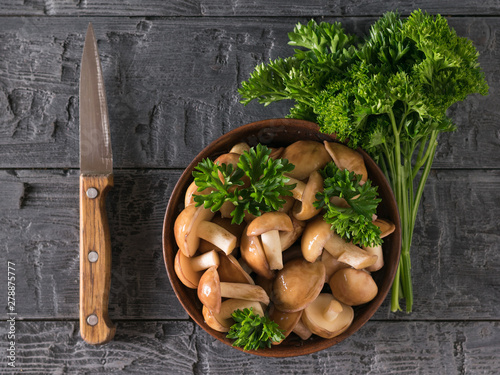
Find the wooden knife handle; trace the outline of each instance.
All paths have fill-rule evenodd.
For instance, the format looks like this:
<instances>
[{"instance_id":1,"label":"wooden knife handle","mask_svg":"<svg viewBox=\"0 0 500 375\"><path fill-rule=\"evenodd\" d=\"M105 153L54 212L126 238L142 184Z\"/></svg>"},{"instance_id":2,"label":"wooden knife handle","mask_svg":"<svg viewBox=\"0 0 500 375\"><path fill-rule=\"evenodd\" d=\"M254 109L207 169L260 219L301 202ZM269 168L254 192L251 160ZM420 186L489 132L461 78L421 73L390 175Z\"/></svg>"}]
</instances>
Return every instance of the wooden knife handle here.
<instances>
[{"instance_id":1,"label":"wooden knife handle","mask_svg":"<svg viewBox=\"0 0 500 375\"><path fill-rule=\"evenodd\" d=\"M105 199L108 191L113 185L113 174L95 176L81 175L80 180L80 311L80 329L81 337L90 344L102 344L110 341L114 336L116 328L108 317L108 306L111 276L111 245L109 229L105 205Z\"/></svg>"}]
</instances>

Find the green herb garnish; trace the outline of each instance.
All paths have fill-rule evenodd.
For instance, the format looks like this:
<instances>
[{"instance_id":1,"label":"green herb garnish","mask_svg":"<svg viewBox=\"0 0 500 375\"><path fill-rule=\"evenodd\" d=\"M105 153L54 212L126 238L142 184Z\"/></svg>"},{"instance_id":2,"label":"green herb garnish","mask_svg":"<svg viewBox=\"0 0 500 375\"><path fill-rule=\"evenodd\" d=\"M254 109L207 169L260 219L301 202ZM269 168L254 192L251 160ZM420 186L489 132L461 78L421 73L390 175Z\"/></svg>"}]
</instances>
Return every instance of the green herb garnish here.
<instances>
[{"instance_id":1,"label":"green herb garnish","mask_svg":"<svg viewBox=\"0 0 500 375\"><path fill-rule=\"evenodd\" d=\"M285 339L284 331L279 328L278 324L271 320L266 316L262 317L254 313L252 308L244 308L243 311L239 309L233 312L232 317L236 323L232 325L226 337L231 339L235 339L233 346L241 347L245 350L255 350L265 348L270 348L272 342L279 342Z\"/></svg>"},{"instance_id":2,"label":"green herb garnish","mask_svg":"<svg viewBox=\"0 0 500 375\"><path fill-rule=\"evenodd\" d=\"M197 194L193 196L197 206L203 205L205 208L209 208L214 212L220 209L223 204L228 201L232 202L235 207L231 214L233 223L239 224L244 220L245 211L259 217L262 213L279 210L286 202L282 197L292 195L291 191L296 184L286 184L291 180L283 174L294 170L294 165L289 163L287 159L274 159L270 158L271 150L263 145L259 144L242 154L236 168L230 165L215 163L208 158L201 161L195 168L193 172L194 180L199 192L207 188L215 189L208 194ZM249 179L250 185L245 187L242 178L246 175Z\"/></svg>"},{"instance_id":3,"label":"green herb garnish","mask_svg":"<svg viewBox=\"0 0 500 375\"><path fill-rule=\"evenodd\" d=\"M371 181L367 180L364 184L360 183L362 176L348 171L347 169L341 170L331 161L320 172L324 180L324 191L316 194L317 201L313 204L318 208L325 208L326 210L323 217L325 221L331 224L331 228L341 237L356 244L367 246L381 245L382 241L380 237L381 232L379 227L372 223L372 217L376 213L376 209L381 200L378 196L377 187L371 185ZM330 202L333 197L344 198L350 207L338 207Z\"/></svg>"},{"instance_id":4,"label":"green herb garnish","mask_svg":"<svg viewBox=\"0 0 500 375\"><path fill-rule=\"evenodd\" d=\"M258 66L247 81L243 82L239 91L245 104L255 99L266 105L279 100L290 99L296 102L288 117L308 119L317 122L324 133L335 133L339 140L348 142L352 148L361 147L370 154L383 170L392 188L399 208L402 230L402 245L401 258L392 289L391 311L401 310L399 300L405 298L407 312L412 312L413 298L411 275L410 248L419 205L436 151L438 133L456 130L446 113L447 109L456 102L464 100L469 94L479 93L485 96L488 92L488 85L478 62L478 53L470 39L458 36L441 15L433 16L418 10L405 19L393 12L388 12L372 25L367 36L359 44L356 38L344 32L340 24L310 22L306 25L298 24L289 36L291 45L299 47L293 56L286 59L279 59Z\"/></svg>"}]
</instances>

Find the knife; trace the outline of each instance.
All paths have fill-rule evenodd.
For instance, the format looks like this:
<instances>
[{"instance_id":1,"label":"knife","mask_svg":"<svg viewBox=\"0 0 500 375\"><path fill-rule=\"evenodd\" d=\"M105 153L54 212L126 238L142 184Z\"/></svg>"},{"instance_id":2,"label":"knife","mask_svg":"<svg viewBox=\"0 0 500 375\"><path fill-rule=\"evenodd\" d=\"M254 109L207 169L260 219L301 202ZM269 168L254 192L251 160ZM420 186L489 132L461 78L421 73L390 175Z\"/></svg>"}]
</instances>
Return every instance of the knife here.
<instances>
[{"instance_id":1,"label":"knife","mask_svg":"<svg viewBox=\"0 0 500 375\"><path fill-rule=\"evenodd\" d=\"M81 64L79 95L80 140L80 305L79 309L81 337L90 344L102 344L112 340L116 330L108 315L108 305L111 275L111 243L105 205L105 199L108 191L113 185L113 165L107 104L101 66L93 28L89 23L85 40Z\"/></svg>"}]
</instances>

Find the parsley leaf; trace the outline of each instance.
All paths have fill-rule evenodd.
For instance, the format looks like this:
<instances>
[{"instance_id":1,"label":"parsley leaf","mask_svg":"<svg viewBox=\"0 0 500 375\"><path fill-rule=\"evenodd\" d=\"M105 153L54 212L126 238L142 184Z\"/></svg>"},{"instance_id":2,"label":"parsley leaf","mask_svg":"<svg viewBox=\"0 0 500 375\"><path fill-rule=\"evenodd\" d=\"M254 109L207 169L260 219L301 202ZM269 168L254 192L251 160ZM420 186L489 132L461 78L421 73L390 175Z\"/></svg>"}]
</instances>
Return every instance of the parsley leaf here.
<instances>
[{"instance_id":1,"label":"parsley leaf","mask_svg":"<svg viewBox=\"0 0 500 375\"><path fill-rule=\"evenodd\" d=\"M331 228L341 237L356 244L360 244L364 246L372 246L379 245L383 242L380 237L381 231L372 221L372 216L376 213L376 209L381 200L378 196L377 191L377 187L371 185L371 181L367 180L364 184L360 184L362 176L348 171L347 169L341 170L331 161L320 172L324 179L324 191L316 194L317 201L315 203L316 208L325 208L324 220L331 224ZM339 207L331 203L331 197L337 197L345 199L350 207Z\"/></svg>"},{"instance_id":2,"label":"parsley leaf","mask_svg":"<svg viewBox=\"0 0 500 375\"><path fill-rule=\"evenodd\" d=\"M235 207L231 214L232 218L232 223L241 224L244 218L245 212L258 216L265 212L276 211L284 205L285 201L282 197L292 195L291 191L296 184L287 184L290 179L284 175L294 169L294 165L289 163L287 159L274 159L270 158L271 151L268 147L259 144L242 154L235 169L232 165L215 163L208 158L201 161L194 169L193 176L199 192L207 188L213 189L207 194L194 194L194 200L197 206L203 205L205 208L209 208L214 212L220 209L223 204L228 201L233 203ZM250 180L249 186L245 186L242 178L246 175Z\"/></svg>"},{"instance_id":3,"label":"parsley leaf","mask_svg":"<svg viewBox=\"0 0 500 375\"><path fill-rule=\"evenodd\" d=\"M279 328L278 324L271 320L266 316L262 317L254 313L252 308L245 308L243 311L239 309L233 312L232 316L235 322L231 327L226 337L231 339L235 339L233 346L241 347L245 350L254 350L271 347L272 342L279 342L285 339L284 331Z\"/></svg>"}]
</instances>

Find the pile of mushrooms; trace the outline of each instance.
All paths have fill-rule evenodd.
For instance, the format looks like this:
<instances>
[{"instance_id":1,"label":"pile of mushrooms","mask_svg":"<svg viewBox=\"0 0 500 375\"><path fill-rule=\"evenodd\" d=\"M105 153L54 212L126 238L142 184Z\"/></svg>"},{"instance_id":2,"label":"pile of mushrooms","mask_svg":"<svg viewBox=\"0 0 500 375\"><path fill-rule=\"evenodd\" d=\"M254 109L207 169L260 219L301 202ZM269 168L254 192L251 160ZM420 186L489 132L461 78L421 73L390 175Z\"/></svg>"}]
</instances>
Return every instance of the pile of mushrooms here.
<instances>
[{"instance_id":1,"label":"pile of mushrooms","mask_svg":"<svg viewBox=\"0 0 500 375\"><path fill-rule=\"evenodd\" d=\"M265 311L285 332L285 336L294 333L304 340L314 334L324 338L332 338L344 332L354 320L354 307L371 301L379 291L371 274L384 266L382 246L361 248L340 238L323 219L322 212L314 207L315 195L323 189L323 180L319 170L332 160L341 169L347 169L363 176L362 181L366 181L368 176L362 155L342 144L326 141L322 143L304 140L296 142L284 148L272 149L271 157L288 159L296 167L288 175L291 184L296 184L292 197L286 197L286 203L279 211L265 213L260 216L246 215L242 225L231 224L231 203L223 205L219 212L214 213L202 206L196 207L192 196L198 193L194 181L186 191L185 207L176 219L174 227L175 237L179 249L175 259L175 271L181 282L188 288L196 289L203 306L202 312L206 323L216 331L228 332L233 322L231 315L236 309L253 308L253 312L263 316ZM247 144L241 143L234 146L229 153L219 157L215 162L237 165L240 154L251 148ZM393 232L396 227L390 222L374 217L373 222L382 229L382 238ZM344 200L340 199L332 204L347 205Z\"/></svg>"}]
</instances>

